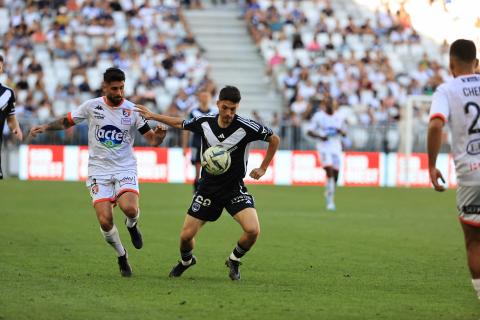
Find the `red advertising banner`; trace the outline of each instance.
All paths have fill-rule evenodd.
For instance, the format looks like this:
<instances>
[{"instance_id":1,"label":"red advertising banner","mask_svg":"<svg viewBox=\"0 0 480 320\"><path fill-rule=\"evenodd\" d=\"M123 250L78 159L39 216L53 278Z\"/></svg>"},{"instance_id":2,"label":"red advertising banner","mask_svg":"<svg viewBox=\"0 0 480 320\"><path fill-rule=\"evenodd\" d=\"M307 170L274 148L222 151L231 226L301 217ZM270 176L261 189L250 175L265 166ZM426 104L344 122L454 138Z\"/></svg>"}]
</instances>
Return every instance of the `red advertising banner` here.
<instances>
[{"instance_id":1,"label":"red advertising banner","mask_svg":"<svg viewBox=\"0 0 480 320\"><path fill-rule=\"evenodd\" d=\"M350 186L397 186L430 187L427 154L412 154L409 159L403 154L385 154L374 152L344 152L341 164L339 185ZM86 180L88 173L88 148L84 146L61 146L31 145L21 146L20 159L20 179L35 180ZM325 185L326 177L319 155L316 151L280 151L271 163L265 175L259 180L251 179L248 175L252 169L259 167L265 156L267 150L251 150L245 179L245 183L254 184L304 185L319 186ZM142 182L181 183L192 183L195 172L193 167L190 163L190 149L185 155L182 149L176 148L166 148L134 147L137 160L138 179ZM440 154L438 163L447 181L448 187L453 188L457 183L453 161L451 156L446 154Z\"/></svg>"},{"instance_id":2,"label":"red advertising banner","mask_svg":"<svg viewBox=\"0 0 480 320\"><path fill-rule=\"evenodd\" d=\"M55 146L33 145L28 147L27 158L27 165L28 179L35 180L64 180L64 146Z\"/></svg>"},{"instance_id":3,"label":"red advertising banner","mask_svg":"<svg viewBox=\"0 0 480 320\"><path fill-rule=\"evenodd\" d=\"M397 158L396 174L397 178L396 183L397 186L402 186L409 185L413 187L430 187L430 182L428 168L428 158L427 154L419 153L415 153L408 157L406 155L398 153Z\"/></svg>"},{"instance_id":4,"label":"red advertising banner","mask_svg":"<svg viewBox=\"0 0 480 320\"><path fill-rule=\"evenodd\" d=\"M343 181L345 186L380 186L381 180L380 153L376 152L345 152L343 160Z\"/></svg>"},{"instance_id":5,"label":"red advertising banner","mask_svg":"<svg viewBox=\"0 0 480 320\"><path fill-rule=\"evenodd\" d=\"M292 179L291 184L294 185L325 185L326 179L325 171L322 167L321 161L318 152L314 151L292 151L291 168L284 168L287 170L291 170L291 175Z\"/></svg>"},{"instance_id":6,"label":"red advertising banner","mask_svg":"<svg viewBox=\"0 0 480 320\"><path fill-rule=\"evenodd\" d=\"M139 181L144 182L168 182L168 149L164 148L136 147L135 148L135 154L137 158L137 165L138 177Z\"/></svg>"}]
</instances>

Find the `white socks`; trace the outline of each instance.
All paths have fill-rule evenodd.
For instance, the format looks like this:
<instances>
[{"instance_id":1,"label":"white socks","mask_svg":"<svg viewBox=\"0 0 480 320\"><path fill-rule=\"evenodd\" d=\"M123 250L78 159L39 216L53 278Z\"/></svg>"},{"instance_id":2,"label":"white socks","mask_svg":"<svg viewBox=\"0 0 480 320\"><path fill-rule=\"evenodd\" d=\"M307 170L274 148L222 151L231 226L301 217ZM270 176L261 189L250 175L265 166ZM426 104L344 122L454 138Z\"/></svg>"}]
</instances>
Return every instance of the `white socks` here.
<instances>
[{"instance_id":1,"label":"white socks","mask_svg":"<svg viewBox=\"0 0 480 320\"><path fill-rule=\"evenodd\" d=\"M127 253L126 252L120 240L119 234L117 229L115 224L111 230L106 232L101 229L101 231L107 243L109 243L114 249L119 257L124 255Z\"/></svg>"},{"instance_id":2,"label":"white socks","mask_svg":"<svg viewBox=\"0 0 480 320\"><path fill-rule=\"evenodd\" d=\"M139 218L140 214L140 208L138 208L137 211L137 215L133 218L131 218L127 217L126 224L126 225L128 228L132 228L137 222Z\"/></svg>"},{"instance_id":3,"label":"white socks","mask_svg":"<svg viewBox=\"0 0 480 320\"><path fill-rule=\"evenodd\" d=\"M474 289L476 293L478 298L480 299L480 279L472 279L472 284Z\"/></svg>"},{"instance_id":4,"label":"white socks","mask_svg":"<svg viewBox=\"0 0 480 320\"><path fill-rule=\"evenodd\" d=\"M327 179L327 186L326 184L327 192L327 201L328 203L332 203L334 198L335 186L335 181L333 177Z\"/></svg>"}]
</instances>

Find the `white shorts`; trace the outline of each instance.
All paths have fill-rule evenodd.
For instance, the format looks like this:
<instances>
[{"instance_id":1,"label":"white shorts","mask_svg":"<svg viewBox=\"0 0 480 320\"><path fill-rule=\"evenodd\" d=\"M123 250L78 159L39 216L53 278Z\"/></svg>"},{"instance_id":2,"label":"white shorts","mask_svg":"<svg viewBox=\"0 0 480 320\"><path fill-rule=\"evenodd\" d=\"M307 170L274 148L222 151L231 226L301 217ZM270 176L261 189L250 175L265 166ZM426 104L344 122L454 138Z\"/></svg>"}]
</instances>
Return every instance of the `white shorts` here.
<instances>
[{"instance_id":1,"label":"white shorts","mask_svg":"<svg viewBox=\"0 0 480 320\"><path fill-rule=\"evenodd\" d=\"M115 203L120 195L126 192L131 192L139 194L139 188L137 176L135 173L128 172L116 173L118 174L105 175L89 176L87 180L86 184L89 189L93 204L100 202L107 201Z\"/></svg>"},{"instance_id":2,"label":"white shorts","mask_svg":"<svg viewBox=\"0 0 480 320\"><path fill-rule=\"evenodd\" d=\"M341 153L328 151L320 151L319 154L320 154L321 162L323 167L331 167L337 170L340 168L340 161Z\"/></svg>"},{"instance_id":3,"label":"white shorts","mask_svg":"<svg viewBox=\"0 0 480 320\"><path fill-rule=\"evenodd\" d=\"M459 218L462 223L476 227L480 227L480 186L458 186L456 195L458 214L459 212Z\"/></svg>"}]
</instances>

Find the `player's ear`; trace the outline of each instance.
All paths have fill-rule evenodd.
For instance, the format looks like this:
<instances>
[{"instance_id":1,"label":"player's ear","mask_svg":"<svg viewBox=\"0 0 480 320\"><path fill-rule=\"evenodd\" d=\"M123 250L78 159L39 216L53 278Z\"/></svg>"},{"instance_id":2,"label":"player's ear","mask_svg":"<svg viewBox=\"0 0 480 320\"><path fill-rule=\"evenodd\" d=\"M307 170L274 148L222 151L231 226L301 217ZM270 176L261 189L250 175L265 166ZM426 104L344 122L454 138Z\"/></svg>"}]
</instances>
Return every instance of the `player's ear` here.
<instances>
[{"instance_id":1,"label":"player's ear","mask_svg":"<svg viewBox=\"0 0 480 320\"><path fill-rule=\"evenodd\" d=\"M477 71L478 71L479 64L479 60L477 59L475 59L474 69Z\"/></svg>"},{"instance_id":2,"label":"player's ear","mask_svg":"<svg viewBox=\"0 0 480 320\"><path fill-rule=\"evenodd\" d=\"M455 62L454 58L451 57L450 59L449 66L450 71L454 78L455 76L456 78L455 74L456 70L455 66Z\"/></svg>"},{"instance_id":3,"label":"player's ear","mask_svg":"<svg viewBox=\"0 0 480 320\"><path fill-rule=\"evenodd\" d=\"M220 110L221 105L220 104L220 100L217 100L216 103L217 106Z\"/></svg>"}]
</instances>

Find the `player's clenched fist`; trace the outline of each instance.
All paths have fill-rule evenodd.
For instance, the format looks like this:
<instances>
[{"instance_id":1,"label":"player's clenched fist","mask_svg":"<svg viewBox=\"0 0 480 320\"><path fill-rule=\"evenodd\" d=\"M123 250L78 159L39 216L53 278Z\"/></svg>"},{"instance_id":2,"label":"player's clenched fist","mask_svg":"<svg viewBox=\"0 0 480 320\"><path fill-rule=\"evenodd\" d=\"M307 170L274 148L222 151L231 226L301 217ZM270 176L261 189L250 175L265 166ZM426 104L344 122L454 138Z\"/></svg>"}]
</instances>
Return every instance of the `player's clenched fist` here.
<instances>
[{"instance_id":1,"label":"player's clenched fist","mask_svg":"<svg viewBox=\"0 0 480 320\"><path fill-rule=\"evenodd\" d=\"M250 177L256 180L257 180L262 177L265 173L265 170L261 168L256 168L251 171L249 175L250 175Z\"/></svg>"}]
</instances>

